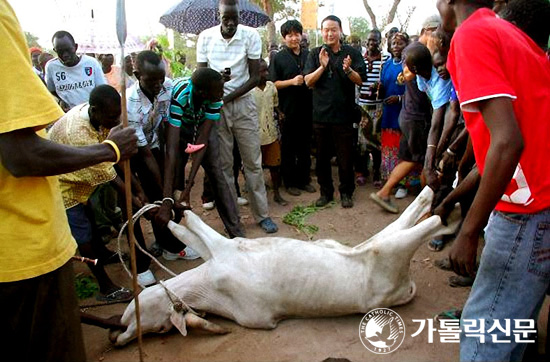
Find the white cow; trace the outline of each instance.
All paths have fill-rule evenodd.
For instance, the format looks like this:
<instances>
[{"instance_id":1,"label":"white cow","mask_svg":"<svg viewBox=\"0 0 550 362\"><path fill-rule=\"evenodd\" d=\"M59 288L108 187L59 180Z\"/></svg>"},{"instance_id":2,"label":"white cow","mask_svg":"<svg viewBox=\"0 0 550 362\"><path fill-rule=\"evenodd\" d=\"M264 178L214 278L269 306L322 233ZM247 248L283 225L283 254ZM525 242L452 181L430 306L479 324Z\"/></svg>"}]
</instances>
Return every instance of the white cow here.
<instances>
[{"instance_id":1,"label":"white cow","mask_svg":"<svg viewBox=\"0 0 550 362\"><path fill-rule=\"evenodd\" d=\"M205 262L197 268L185 272L165 282L166 287L193 309L229 318L246 327L268 329L275 328L280 320L291 317L307 317L336 316L367 312L376 307L389 307L408 303L415 295L416 287L410 276L410 260L420 245L435 236L454 232L459 222L459 213L456 209L449 219L449 225L445 227L437 215L416 224L429 210L434 193L427 186L398 219L372 238L352 248L331 240L309 242L279 237L228 239L216 232L190 211L185 212L185 226L170 222L169 227L174 235L200 253ZM173 308L174 297L170 298L164 286L157 285L143 290L139 297L143 332L165 332L175 326L186 336L186 326L199 327L217 333L227 333L223 329L186 310L182 312ZM129 326L124 332L113 332L109 338L117 345L124 345L136 337L135 304L131 301L122 318L122 324Z\"/></svg>"}]
</instances>

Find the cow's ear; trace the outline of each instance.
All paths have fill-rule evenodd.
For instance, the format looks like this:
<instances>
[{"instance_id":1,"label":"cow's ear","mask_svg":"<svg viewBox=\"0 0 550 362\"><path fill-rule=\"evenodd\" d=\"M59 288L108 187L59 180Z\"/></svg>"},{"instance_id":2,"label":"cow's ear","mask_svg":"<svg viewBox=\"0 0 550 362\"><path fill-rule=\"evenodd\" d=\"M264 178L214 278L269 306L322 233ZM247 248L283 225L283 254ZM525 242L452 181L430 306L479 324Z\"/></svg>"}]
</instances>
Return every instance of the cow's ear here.
<instances>
[{"instance_id":1,"label":"cow's ear","mask_svg":"<svg viewBox=\"0 0 550 362\"><path fill-rule=\"evenodd\" d=\"M174 310L173 309L170 316L170 320L172 324L176 327L183 336L187 335L186 323L184 314L182 312L178 312Z\"/></svg>"}]
</instances>

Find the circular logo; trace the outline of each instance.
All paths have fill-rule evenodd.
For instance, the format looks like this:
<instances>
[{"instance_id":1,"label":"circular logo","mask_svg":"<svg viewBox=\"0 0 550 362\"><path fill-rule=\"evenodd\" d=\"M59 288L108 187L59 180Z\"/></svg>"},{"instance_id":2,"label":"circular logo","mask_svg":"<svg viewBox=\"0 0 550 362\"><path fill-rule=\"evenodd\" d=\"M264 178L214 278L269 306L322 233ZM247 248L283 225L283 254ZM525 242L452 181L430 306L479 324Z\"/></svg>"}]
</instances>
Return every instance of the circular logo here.
<instances>
[{"instance_id":1,"label":"circular logo","mask_svg":"<svg viewBox=\"0 0 550 362\"><path fill-rule=\"evenodd\" d=\"M382 308L371 310L366 314L360 322L359 331L360 340L365 347L370 351L376 354L388 354L393 352L398 349L404 340L405 336L405 325L402 319L397 313L390 309Z\"/></svg>"}]
</instances>

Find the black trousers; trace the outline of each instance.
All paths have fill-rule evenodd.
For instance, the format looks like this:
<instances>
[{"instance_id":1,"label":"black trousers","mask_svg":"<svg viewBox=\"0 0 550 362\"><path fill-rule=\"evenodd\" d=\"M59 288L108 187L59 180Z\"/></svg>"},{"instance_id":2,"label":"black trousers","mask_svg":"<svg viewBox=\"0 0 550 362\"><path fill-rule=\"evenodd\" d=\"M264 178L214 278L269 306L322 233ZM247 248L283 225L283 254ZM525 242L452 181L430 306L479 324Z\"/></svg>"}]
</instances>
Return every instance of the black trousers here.
<instances>
[{"instance_id":1,"label":"black trousers","mask_svg":"<svg viewBox=\"0 0 550 362\"><path fill-rule=\"evenodd\" d=\"M282 129L281 146L281 174L284 184L287 188L292 187L297 187L302 188L311 182L310 178L311 158L310 154L311 150L312 126L311 116L303 115L286 115Z\"/></svg>"},{"instance_id":2,"label":"black trousers","mask_svg":"<svg viewBox=\"0 0 550 362\"><path fill-rule=\"evenodd\" d=\"M333 196L334 190L332 177L331 160L332 156L336 155L337 159L339 179L340 182L339 191L341 195L347 195L351 197L355 189L353 159L354 151L354 133L356 132L351 123L347 124L338 124L314 123L313 126L317 151L317 155L316 172L321 194L330 198Z\"/></svg>"},{"instance_id":3,"label":"black trousers","mask_svg":"<svg viewBox=\"0 0 550 362\"><path fill-rule=\"evenodd\" d=\"M143 189L150 203L163 199L163 190L158 186L141 157L133 157L131 161L132 172L136 173ZM164 249L173 253L178 253L185 248L185 244L172 235L168 227L160 228L153 221L151 222L156 242ZM149 269L151 259L136 248L136 254L137 270L139 274ZM139 222L134 225L134 231L137 242L146 250L145 240ZM162 150L153 147L152 152L161 170L161 175L163 175L163 169L164 163Z\"/></svg>"},{"instance_id":4,"label":"black trousers","mask_svg":"<svg viewBox=\"0 0 550 362\"><path fill-rule=\"evenodd\" d=\"M2 326L0 334L0 347L5 361L86 361L86 356L82 334L78 304L75 288L74 273L70 259L65 265L49 273L29 279L14 282L0 283L0 309L2 313Z\"/></svg>"},{"instance_id":5,"label":"black trousers","mask_svg":"<svg viewBox=\"0 0 550 362\"><path fill-rule=\"evenodd\" d=\"M244 230L239 220L239 216L236 203L231 194L229 186L224 177L220 162L219 149L219 143L217 131L217 124L212 129L209 137L208 144L201 164L208 179L209 187L219 215L228 233L231 238L245 236ZM182 190L185 186L185 166L190 156L183 151L188 143L191 143L193 139L193 131L191 127L187 127L183 123L180 133L180 154L178 158L177 179L177 187Z\"/></svg>"}]
</instances>

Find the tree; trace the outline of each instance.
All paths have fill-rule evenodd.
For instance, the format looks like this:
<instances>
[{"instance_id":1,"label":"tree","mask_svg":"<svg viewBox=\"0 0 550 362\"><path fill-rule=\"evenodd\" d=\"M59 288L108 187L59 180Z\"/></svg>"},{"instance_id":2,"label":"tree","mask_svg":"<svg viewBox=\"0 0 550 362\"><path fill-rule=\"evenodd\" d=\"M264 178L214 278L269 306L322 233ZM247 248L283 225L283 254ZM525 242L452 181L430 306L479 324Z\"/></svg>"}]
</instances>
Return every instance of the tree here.
<instances>
[{"instance_id":1,"label":"tree","mask_svg":"<svg viewBox=\"0 0 550 362\"><path fill-rule=\"evenodd\" d=\"M371 20L374 29L384 29L388 24L392 23L395 18L398 8L402 0L394 0L390 9L386 17L382 19L380 23L377 22L377 18L375 14L370 5L368 0L363 0L364 6Z\"/></svg>"},{"instance_id":2,"label":"tree","mask_svg":"<svg viewBox=\"0 0 550 362\"><path fill-rule=\"evenodd\" d=\"M350 17L348 18L350 29L350 35L353 34L358 35L362 41L366 40L368 33L370 29L368 21L363 17Z\"/></svg>"},{"instance_id":3,"label":"tree","mask_svg":"<svg viewBox=\"0 0 550 362\"><path fill-rule=\"evenodd\" d=\"M286 18L291 16L294 17L297 15L294 7L298 2L298 0L253 0L253 2L260 6L267 14L267 15L273 20L266 25L267 29L267 42L266 46L277 43L277 33L275 27L275 21ZM278 19L274 19L277 15Z\"/></svg>"},{"instance_id":4,"label":"tree","mask_svg":"<svg viewBox=\"0 0 550 362\"><path fill-rule=\"evenodd\" d=\"M24 33L28 47L40 47L39 43L38 42L38 37L29 32L24 32Z\"/></svg>"}]
</instances>

